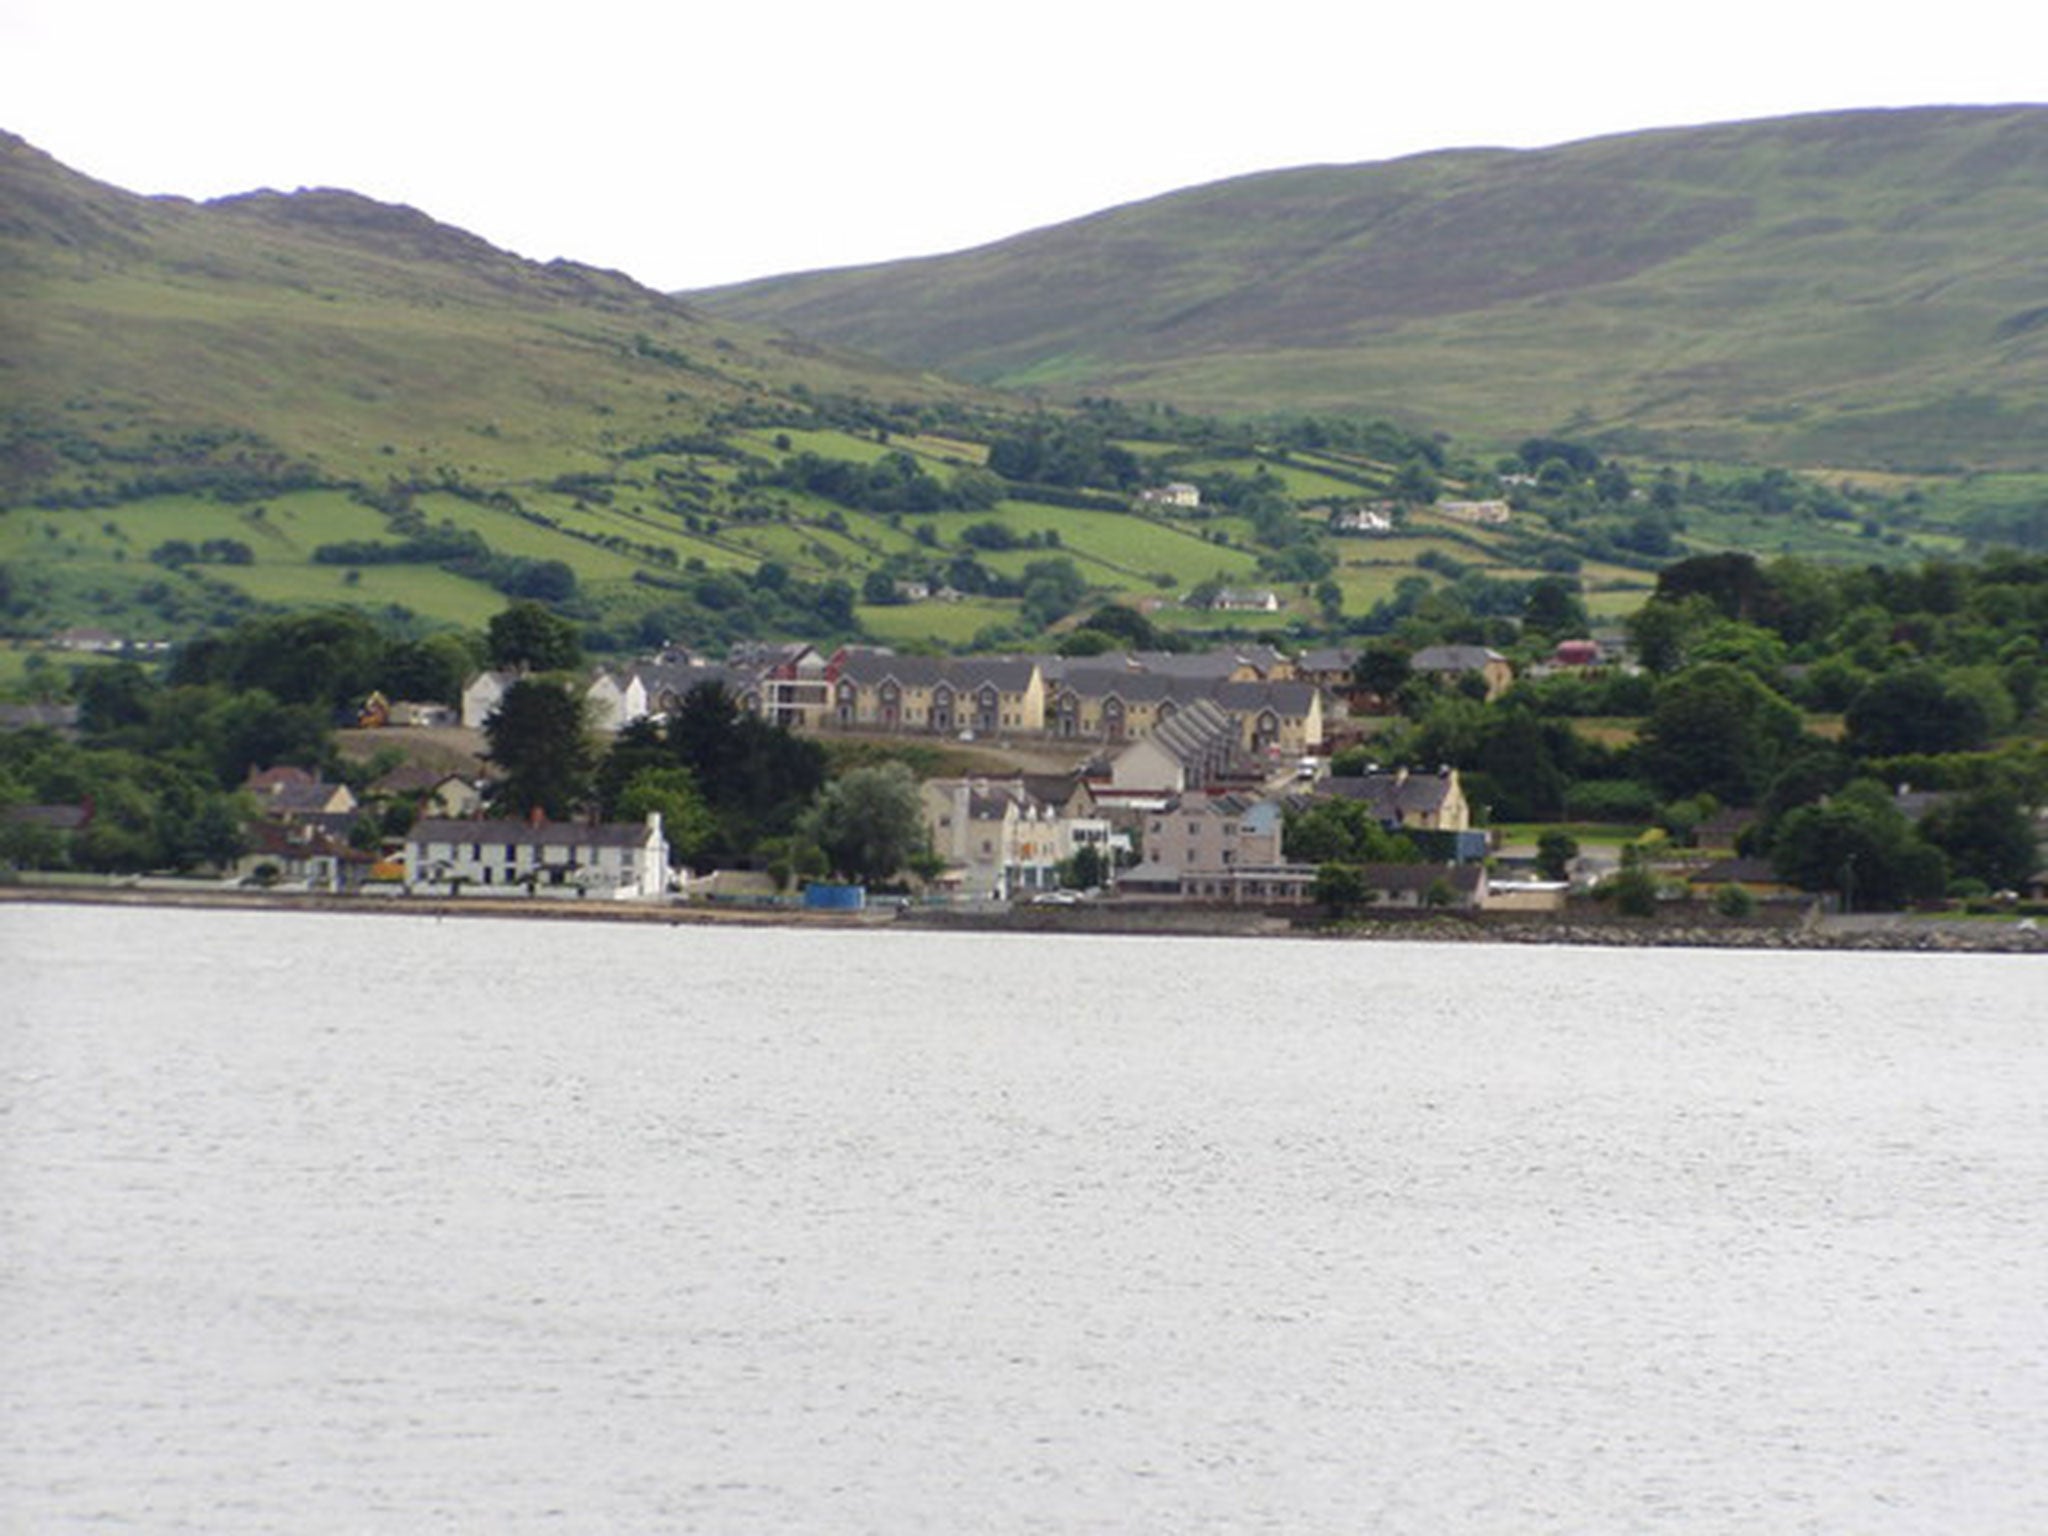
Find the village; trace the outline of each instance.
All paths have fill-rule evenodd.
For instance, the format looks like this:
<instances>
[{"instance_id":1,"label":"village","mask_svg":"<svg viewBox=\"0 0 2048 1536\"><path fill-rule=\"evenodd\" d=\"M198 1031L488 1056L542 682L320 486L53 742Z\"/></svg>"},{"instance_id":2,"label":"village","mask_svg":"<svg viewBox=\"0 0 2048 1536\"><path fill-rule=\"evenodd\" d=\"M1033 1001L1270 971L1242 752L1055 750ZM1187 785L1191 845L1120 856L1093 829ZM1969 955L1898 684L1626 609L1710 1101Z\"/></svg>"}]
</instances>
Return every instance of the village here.
<instances>
[{"instance_id":1,"label":"village","mask_svg":"<svg viewBox=\"0 0 2048 1536\"><path fill-rule=\"evenodd\" d=\"M967 746L1004 769L923 778L918 786L926 870L871 893L835 880L791 881L756 867L680 867L660 815L613 821L492 816L485 730L519 673L479 671L464 688L459 709L369 697L353 719L355 736L407 756L358 792L297 766L252 769L244 787L258 808L244 851L221 878L235 888L392 898L556 900L729 910L1098 906L1296 911L1330 903L1321 860L1287 856L1286 822L1329 806L1401 840L1399 857L1350 864L1345 903L1380 913L1557 913L1616 867L1611 851L1540 862L1535 847L1501 843L1454 768L1379 767L1367 749L1376 701L1357 688L1354 652L1332 647L1291 656L1261 643L1200 651L944 658L787 644L739 647L717 662L673 647L628 666L596 669L579 680L583 715L600 739L673 716L697 689L718 688L749 716L806 738ZM1415 651L1412 670L1483 699L1500 696L1516 677L1506 657L1483 645L1441 645ZM1795 898L1759 860L1695 859L1677 872L1704 894L1733 882L1761 900ZM1542 670L1596 672L1633 666L1620 637L1562 642ZM386 745L413 737L469 745L475 766L438 769ZM393 826L392 807L409 809L409 827L365 847L364 819Z\"/></svg>"}]
</instances>

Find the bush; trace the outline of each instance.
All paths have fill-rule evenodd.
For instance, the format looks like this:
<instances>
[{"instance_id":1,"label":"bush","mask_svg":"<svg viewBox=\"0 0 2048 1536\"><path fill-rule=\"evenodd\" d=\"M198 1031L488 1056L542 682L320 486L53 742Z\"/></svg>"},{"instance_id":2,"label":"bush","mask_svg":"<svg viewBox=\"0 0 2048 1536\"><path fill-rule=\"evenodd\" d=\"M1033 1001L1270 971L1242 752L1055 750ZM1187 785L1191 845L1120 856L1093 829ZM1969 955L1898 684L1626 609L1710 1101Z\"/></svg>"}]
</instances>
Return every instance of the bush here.
<instances>
[{"instance_id":1,"label":"bush","mask_svg":"<svg viewBox=\"0 0 2048 1536\"><path fill-rule=\"evenodd\" d=\"M1713 901L1714 911L1721 917L1732 919L1745 919L1753 915L1755 908L1755 899L1749 891L1740 885L1726 884L1717 889Z\"/></svg>"}]
</instances>

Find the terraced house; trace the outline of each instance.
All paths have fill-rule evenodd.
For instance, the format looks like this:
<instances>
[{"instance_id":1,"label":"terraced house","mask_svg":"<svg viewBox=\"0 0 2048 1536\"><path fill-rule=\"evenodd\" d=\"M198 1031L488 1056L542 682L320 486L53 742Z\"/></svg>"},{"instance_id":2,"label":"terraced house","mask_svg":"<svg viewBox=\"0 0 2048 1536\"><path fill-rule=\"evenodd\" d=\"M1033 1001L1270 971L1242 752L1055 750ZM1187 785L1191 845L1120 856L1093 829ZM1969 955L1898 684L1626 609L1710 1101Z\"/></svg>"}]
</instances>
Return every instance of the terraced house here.
<instances>
[{"instance_id":1,"label":"terraced house","mask_svg":"<svg viewBox=\"0 0 2048 1536\"><path fill-rule=\"evenodd\" d=\"M902 656L882 651L849 648L834 658L829 669L830 706L829 723L840 728L915 731L949 735L968 731L981 736L1042 734L1046 725L1046 682L1040 665L1034 658L954 658Z\"/></svg>"}]
</instances>

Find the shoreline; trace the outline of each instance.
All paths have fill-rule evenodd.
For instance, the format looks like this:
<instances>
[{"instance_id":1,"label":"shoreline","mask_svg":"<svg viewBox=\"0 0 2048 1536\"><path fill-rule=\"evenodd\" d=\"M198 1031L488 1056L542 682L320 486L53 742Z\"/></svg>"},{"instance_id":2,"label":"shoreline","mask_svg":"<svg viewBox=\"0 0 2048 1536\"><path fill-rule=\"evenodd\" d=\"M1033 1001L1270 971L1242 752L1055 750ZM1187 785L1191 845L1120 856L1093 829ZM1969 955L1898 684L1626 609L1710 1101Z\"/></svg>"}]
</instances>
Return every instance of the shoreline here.
<instances>
[{"instance_id":1,"label":"shoreline","mask_svg":"<svg viewBox=\"0 0 2048 1536\"><path fill-rule=\"evenodd\" d=\"M1417 914L1328 922L1301 914L1237 908L1106 904L1047 908L872 907L856 912L710 905L698 903L594 902L538 898L372 896L198 888L138 882L97 885L0 884L0 903L471 918L500 918L682 925L871 929L901 927L930 932L990 932L1133 937L1286 938L1331 942L1499 943L1604 947L2048 955L2048 932L2008 922L1875 914L1845 918L1800 916L1777 922L1720 920L1695 913L1650 919L1554 914Z\"/></svg>"}]
</instances>

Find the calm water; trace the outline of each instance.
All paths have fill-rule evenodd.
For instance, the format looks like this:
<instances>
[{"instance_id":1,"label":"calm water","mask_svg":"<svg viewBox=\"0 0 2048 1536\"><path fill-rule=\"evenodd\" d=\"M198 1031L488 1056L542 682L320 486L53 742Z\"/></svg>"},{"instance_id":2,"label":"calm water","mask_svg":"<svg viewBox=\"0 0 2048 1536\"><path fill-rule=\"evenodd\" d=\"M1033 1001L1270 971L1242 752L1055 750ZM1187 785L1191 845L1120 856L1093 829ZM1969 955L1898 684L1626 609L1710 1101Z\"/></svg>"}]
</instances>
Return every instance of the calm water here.
<instances>
[{"instance_id":1,"label":"calm water","mask_svg":"<svg viewBox=\"0 0 2048 1536\"><path fill-rule=\"evenodd\" d=\"M2048 966L2013 958L1778 955L770 931L354 917L0 908L0 1529L234 1532L1630 1532L2027 1533L2048 1525Z\"/></svg>"}]
</instances>

